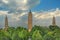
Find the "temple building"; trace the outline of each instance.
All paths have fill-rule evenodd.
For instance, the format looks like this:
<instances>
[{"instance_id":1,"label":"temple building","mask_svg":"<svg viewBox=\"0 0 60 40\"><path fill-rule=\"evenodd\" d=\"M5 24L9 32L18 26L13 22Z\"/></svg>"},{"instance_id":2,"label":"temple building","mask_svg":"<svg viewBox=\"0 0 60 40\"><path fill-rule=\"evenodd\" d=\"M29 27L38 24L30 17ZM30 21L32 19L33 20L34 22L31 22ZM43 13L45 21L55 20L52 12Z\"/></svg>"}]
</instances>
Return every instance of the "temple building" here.
<instances>
[{"instance_id":1,"label":"temple building","mask_svg":"<svg viewBox=\"0 0 60 40\"><path fill-rule=\"evenodd\" d=\"M5 21L5 28L3 29L7 30L8 28L8 19L6 14Z\"/></svg>"},{"instance_id":2,"label":"temple building","mask_svg":"<svg viewBox=\"0 0 60 40\"><path fill-rule=\"evenodd\" d=\"M32 14L31 10L28 14L28 31L30 32L32 29Z\"/></svg>"}]
</instances>

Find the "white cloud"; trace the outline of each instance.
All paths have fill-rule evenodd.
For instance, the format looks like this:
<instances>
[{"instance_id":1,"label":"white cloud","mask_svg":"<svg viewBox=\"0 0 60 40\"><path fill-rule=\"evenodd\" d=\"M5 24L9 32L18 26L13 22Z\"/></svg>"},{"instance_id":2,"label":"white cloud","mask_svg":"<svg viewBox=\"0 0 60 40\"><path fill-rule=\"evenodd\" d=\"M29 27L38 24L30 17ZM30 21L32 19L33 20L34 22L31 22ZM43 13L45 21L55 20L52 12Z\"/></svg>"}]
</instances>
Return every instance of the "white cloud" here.
<instances>
[{"instance_id":1,"label":"white cloud","mask_svg":"<svg viewBox=\"0 0 60 40\"><path fill-rule=\"evenodd\" d=\"M3 1L2 5L4 3L10 7L10 8L14 9L18 8L16 9L23 10L28 10L37 5L40 3L40 0L1 0Z\"/></svg>"},{"instance_id":2,"label":"white cloud","mask_svg":"<svg viewBox=\"0 0 60 40\"><path fill-rule=\"evenodd\" d=\"M9 19L9 22L20 21L21 17L22 17L27 14L27 12L19 13L21 14L17 13L8 13L8 11L0 11L0 16L4 16L4 18L6 14L7 15Z\"/></svg>"},{"instance_id":3,"label":"white cloud","mask_svg":"<svg viewBox=\"0 0 60 40\"><path fill-rule=\"evenodd\" d=\"M12 15L12 19L17 19L15 20L20 21L20 18L28 13L22 13L20 14L16 14Z\"/></svg>"},{"instance_id":4,"label":"white cloud","mask_svg":"<svg viewBox=\"0 0 60 40\"><path fill-rule=\"evenodd\" d=\"M8 13L8 11L0 11L0 15L7 15Z\"/></svg>"},{"instance_id":5,"label":"white cloud","mask_svg":"<svg viewBox=\"0 0 60 40\"><path fill-rule=\"evenodd\" d=\"M8 11L0 11L0 15L3 16L7 15L9 18L9 15L11 19L9 19L15 21L13 20L18 21L19 21L21 17L27 14L27 13L15 14L13 13L9 14Z\"/></svg>"},{"instance_id":6,"label":"white cloud","mask_svg":"<svg viewBox=\"0 0 60 40\"><path fill-rule=\"evenodd\" d=\"M33 12L34 13L34 17L38 19L48 19L54 17L52 16L57 16L55 17L60 16L60 11L57 7L55 11L47 11L38 13L36 12L37 13Z\"/></svg>"},{"instance_id":7,"label":"white cloud","mask_svg":"<svg viewBox=\"0 0 60 40\"><path fill-rule=\"evenodd\" d=\"M15 2L18 4L18 9L27 10L28 10L34 6L35 6L41 2L39 0L35 1L37 0L20 0L20 2L18 1Z\"/></svg>"},{"instance_id":8,"label":"white cloud","mask_svg":"<svg viewBox=\"0 0 60 40\"><path fill-rule=\"evenodd\" d=\"M14 15L13 13L9 14L8 11L0 11L0 16L6 15L8 16L11 15L9 16Z\"/></svg>"},{"instance_id":9,"label":"white cloud","mask_svg":"<svg viewBox=\"0 0 60 40\"><path fill-rule=\"evenodd\" d=\"M8 2L8 0L2 0L3 2L7 4Z\"/></svg>"}]
</instances>

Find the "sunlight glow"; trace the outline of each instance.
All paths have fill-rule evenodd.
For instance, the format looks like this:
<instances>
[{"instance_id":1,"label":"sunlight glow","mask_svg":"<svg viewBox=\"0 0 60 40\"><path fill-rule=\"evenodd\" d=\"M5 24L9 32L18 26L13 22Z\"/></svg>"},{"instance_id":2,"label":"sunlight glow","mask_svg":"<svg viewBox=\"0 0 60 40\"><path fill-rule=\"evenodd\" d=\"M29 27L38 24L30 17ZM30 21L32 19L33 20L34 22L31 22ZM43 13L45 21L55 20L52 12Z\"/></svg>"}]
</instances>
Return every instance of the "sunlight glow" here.
<instances>
[{"instance_id":1,"label":"sunlight glow","mask_svg":"<svg viewBox=\"0 0 60 40\"><path fill-rule=\"evenodd\" d=\"M8 2L8 0L2 0L3 2L7 4Z\"/></svg>"}]
</instances>

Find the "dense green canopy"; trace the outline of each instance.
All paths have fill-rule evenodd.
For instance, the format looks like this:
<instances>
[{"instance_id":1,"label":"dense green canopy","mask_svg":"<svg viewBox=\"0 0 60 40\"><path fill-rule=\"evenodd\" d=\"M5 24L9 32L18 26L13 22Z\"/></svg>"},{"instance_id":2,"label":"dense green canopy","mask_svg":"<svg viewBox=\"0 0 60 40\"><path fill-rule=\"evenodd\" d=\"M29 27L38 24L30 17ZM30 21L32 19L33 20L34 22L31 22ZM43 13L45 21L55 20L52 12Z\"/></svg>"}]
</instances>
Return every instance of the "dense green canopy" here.
<instances>
[{"instance_id":1,"label":"dense green canopy","mask_svg":"<svg viewBox=\"0 0 60 40\"><path fill-rule=\"evenodd\" d=\"M29 33L27 29L20 26L16 28L12 27L9 27L7 31L3 30L5 29L0 29L0 40L29 40L29 38L32 40L60 40L60 28L58 26L54 26L56 27L50 25L49 28L41 26L39 26L35 25L32 29L31 33L30 31Z\"/></svg>"}]
</instances>

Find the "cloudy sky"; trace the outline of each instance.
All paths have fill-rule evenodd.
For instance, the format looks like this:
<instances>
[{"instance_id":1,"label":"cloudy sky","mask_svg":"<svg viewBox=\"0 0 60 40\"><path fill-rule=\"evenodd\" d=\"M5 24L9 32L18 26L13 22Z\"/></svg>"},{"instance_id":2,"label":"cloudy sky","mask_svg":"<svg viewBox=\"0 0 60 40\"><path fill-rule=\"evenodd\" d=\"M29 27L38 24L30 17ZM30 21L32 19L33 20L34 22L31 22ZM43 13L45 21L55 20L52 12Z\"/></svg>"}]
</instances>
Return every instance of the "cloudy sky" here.
<instances>
[{"instance_id":1,"label":"cloudy sky","mask_svg":"<svg viewBox=\"0 0 60 40\"><path fill-rule=\"evenodd\" d=\"M56 24L60 26L60 0L0 0L0 28L4 27L5 15L7 15L8 16L9 26L13 26L14 27L18 26L27 27L27 22L28 14L29 10L31 10L33 15L33 25L37 25L46 26L51 25L52 21L52 17L55 16L56 18Z\"/></svg>"}]
</instances>

